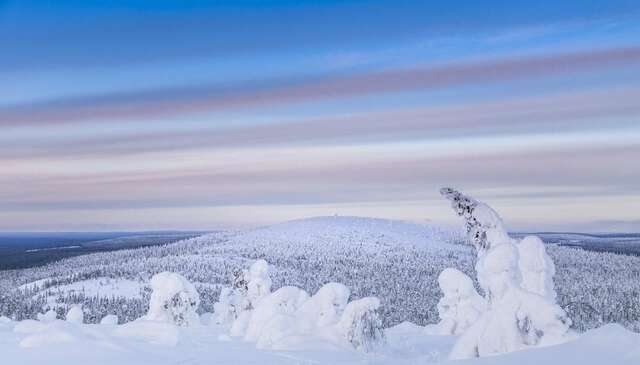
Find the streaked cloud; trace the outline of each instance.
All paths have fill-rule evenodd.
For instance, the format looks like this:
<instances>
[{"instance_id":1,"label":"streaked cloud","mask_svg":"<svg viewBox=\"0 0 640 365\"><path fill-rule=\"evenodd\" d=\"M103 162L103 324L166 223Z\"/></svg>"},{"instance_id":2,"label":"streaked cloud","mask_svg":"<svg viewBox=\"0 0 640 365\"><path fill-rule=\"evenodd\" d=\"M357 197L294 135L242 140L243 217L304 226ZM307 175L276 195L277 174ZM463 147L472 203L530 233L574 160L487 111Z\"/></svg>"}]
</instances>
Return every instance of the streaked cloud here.
<instances>
[{"instance_id":1,"label":"streaked cloud","mask_svg":"<svg viewBox=\"0 0 640 365\"><path fill-rule=\"evenodd\" d=\"M5 127L27 123L55 123L92 120L110 120L128 118L143 118L201 112L231 108L244 108L265 104L294 102L359 95L366 93L384 93L456 86L468 84L491 83L549 76L580 71L595 71L610 68L640 65L640 47L624 47L581 51L577 52L484 61L429 67L417 67L409 69L397 69L342 76L324 75L302 81L278 80L264 84L217 87L198 86L194 88L169 89L82 98L0 108L0 125Z\"/></svg>"}]
</instances>

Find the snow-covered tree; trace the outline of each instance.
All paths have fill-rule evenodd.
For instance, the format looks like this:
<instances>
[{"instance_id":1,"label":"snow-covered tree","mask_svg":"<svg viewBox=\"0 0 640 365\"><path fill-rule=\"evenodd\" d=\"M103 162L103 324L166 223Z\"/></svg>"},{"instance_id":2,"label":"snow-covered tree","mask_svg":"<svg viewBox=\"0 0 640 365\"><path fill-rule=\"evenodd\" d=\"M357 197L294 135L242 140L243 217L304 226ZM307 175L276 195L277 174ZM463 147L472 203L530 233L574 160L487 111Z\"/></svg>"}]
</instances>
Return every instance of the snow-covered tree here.
<instances>
[{"instance_id":1,"label":"snow-covered tree","mask_svg":"<svg viewBox=\"0 0 640 365\"><path fill-rule=\"evenodd\" d=\"M232 289L227 287L223 287L220 292L219 299L214 305L214 312L213 317L214 323L221 325L228 324L232 322L235 318L236 314L235 308L233 304L234 298L234 293Z\"/></svg>"},{"instance_id":2,"label":"snow-covered tree","mask_svg":"<svg viewBox=\"0 0 640 365\"><path fill-rule=\"evenodd\" d=\"M253 310L259 305L260 301L271 293L271 289L272 281L269 275L269 264L264 260L261 259L256 261L250 266L249 270L242 270L241 274L237 274L234 279L234 289L228 299L234 314L234 320L231 326L231 336L244 336L250 323ZM225 310L222 306L219 310L223 311ZM222 299L227 300L227 298Z\"/></svg>"},{"instance_id":3,"label":"snow-covered tree","mask_svg":"<svg viewBox=\"0 0 640 365\"><path fill-rule=\"evenodd\" d=\"M251 304L255 308L260 300L271 293L272 280L269 275L269 265L265 260L261 259L252 264L249 270L247 280L247 297Z\"/></svg>"},{"instance_id":4,"label":"snow-covered tree","mask_svg":"<svg viewBox=\"0 0 640 365\"><path fill-rule=\"evenodd\" d=\"M441 272L438 278L438 282L443 295L437 306L440 319L437 329L440 334L447 335L457 335L462 333L478 320L481 314L486 311L487 307L486 300L478 294L471 279L465 273L453 268L447 268Z\"/></svg>"},{"instance_id":5,"label":"snow-covered tree","mask_svg":"<svg viewBox=\"0 0 640 365\"><path fill-rule=\"evenodd\" d=\"M81 306L77 305L73 305L68 311L66 315L66 321L69 322L78 324L82 324L84 321L84 313Z\"/></svg>"},{"instance_id":6,"label":"snow-covered tree","mask_svg":"<svg viewBox=\"0 0 640 365\"><path fill-rule=\"evenodd\" d=\"M45 322L52 322L56 320L57 316L57 314L55 310L49 310L44 313L38 313L37 317L38 321Z\"/></svg>"},{"instance_id":7,"label":"snow-covered tree","mask_svg":"<svg viewBox=\"0 0 640 365\"><path fill-rule=\"evenodd\" d=\"M265 296L258 302L256 307L251 311L244 339L247 341L257 341L267 326L273 318L279 315L287 315L292 316L296 313L303 303L309 299L309 295L303 290L293 286L285 286Z\"/></svg>"},{"instance_id":8,"label":"snow-covered tree","mask_svg":"<svg viewBox=\"0 0 640 365\"><path fill-rule=\"evenodd\" d=\"M100 324L105 325L117 325L118 323L118 316L111 314L105 316L100 320Z\"/></svg>"},{"instance_id":9,"label":"snow-covered tree","mask_svg":"<svg viewBox=\"0 0 640 365\"><path fill-rule=\"evenodd\" d=\"M478 252L479 255L491 248L491 244L498 244L512 241L504 227L502 220L495 210L483 203L478 201L471 197L467 196L456 190L451 188L441 188L440 193L451 202L451 205L455 212L464 219L465 227L467 235Z\"/></svg>"},{"instance_id":10,"label":"snow-covered tree","mask_svg":"<svg viewBox=\"0 0 640 365\"><path fill-rule=\"evenodd\" d=\"M350 302L346 307L338 324L342 330L347 341L356 349L366 352L370 352L374 350L384 342L385 338L382 323L379 317L378 312L380 305L379 299L374 297L368 297Z\"/></svg>"},{"instance_id":11,"label":"snow-covered tree","mask_svg":"<svg viewBox=\"0 0 640 365\"><path fill-rule=\"evenodd\" d=\"M320 288L317 293L307 300L299 309L297 315L303 318L305 323L311 326L325 326L337 323L339 321L344 310L347 305L350 294L350 290L345 285L338 283L327 283Z\"/></svg>"},{"instance_id":12,"label":"snow-covered tree","mask_svg":"<svg viewBox=\"0 0 640 365\"><path fill-rule=\"evenodd\" d=\"M557 295L554 286L553 277L555 274L555 266L552 260L546 252L543 242L536 236L527 236L522 239L518 245L519 255L519 266L522 278L522 288L533 293L538 294L551 300L555 301Z\"/></svg>"},{"instance_id":13,"label":"snow-covered tree","mask_svg":"<svg viewBox=\"0 0 640 365\"><path fill-rule=\"evenodd\" d=\"M521 263L526 263L527 268L531 262L537 263L544 246L531 249L528 245L521 251L526 257L521 258L517 242L508 235L498 214L488 206L453 189L445 188L440 192L450 200L455 211L465 219L465 223L472 242L477 249L478 257L476 268L479 283L485 294L489 307L470 328L463 333L449 355L453 358L467 358L514 351L531 346L551 344L563 341L569 334L570 321L565 312L557 305L551 296L543 296L523 288L523 274L521 270ZM552 272L552 268L546 267L543 272ZM553 265L550 259L544 265ZM534 276L541 276L538 271ZM527 256L534 253L536 257Z\"/></svg>"},{"instance_id":14,"label":"snow-covered tree","mask_svg":"<svg viewBox=\"0 0 640 365\"><path fill-rule=\"evenodd\" d=\"M198 292L193 285L183 276L176 273L167 272L163 272L152 276L151 283L152 292L149 305L149 310L145 318L148 320L173 323L180 326L189 326L199 323L199 317L196 311L200 301Z\"/></svg>"}]
</instances>

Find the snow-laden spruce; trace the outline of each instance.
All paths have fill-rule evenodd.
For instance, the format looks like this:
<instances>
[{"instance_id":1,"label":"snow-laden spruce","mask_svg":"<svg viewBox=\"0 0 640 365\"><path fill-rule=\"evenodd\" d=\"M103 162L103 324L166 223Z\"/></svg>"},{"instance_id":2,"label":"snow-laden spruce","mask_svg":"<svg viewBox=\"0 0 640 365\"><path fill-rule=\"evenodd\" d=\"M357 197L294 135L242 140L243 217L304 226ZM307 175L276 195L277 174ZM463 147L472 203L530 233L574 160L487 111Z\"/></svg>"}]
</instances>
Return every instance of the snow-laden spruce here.
<instances>
[{"instance_id":1,"label":"snow-laden spruce","mask_svg":"<svg viewBox=\"0 0 640 365\"><path fill-rule=\"evenodd\" d=\"M554 287L553 278L555 274L555 266L552 260L547 254L543 243L539 237L535 236L525 236L517 246L519 253L519 266L522 277L522 281L521 285L523 289L540 295L547 298L552 301L555 301L557 295Z\"/></svg>"},{"instance_id":2,"label":"snow-laden spruce","mask_svg":"<svg viewBox=\"0 0 640 365\"><path fill-rule=\"evenodd\" d=\"M151 283L152 292L149 305L149 310L144 319L154 321L172 323L181 326L187 326L199 323L199 317L196 311L200 301L199 294L193 285L189 281L179 274L168 272L163 272L152 276Z\"/></svg>"},{"instance_id":3,"label":"snow-laden spruce","mask_svg":"<svg viewBox=\"0 0 640 365\"><path fill-rule=\"evenodd\" d=\"M229 319L233 320L230 326L230 336L241 337L246 341L255 342L258 349L283 349L300 348L300 342L310 338L340 346L352 347L365 352L373 351L385 340L379 315L380 301L372 296L349 302L350 290L340 283L328 283L321 287L315 295L311 296L304 290L294 286L285 286L271 292L271 281L268 264L263 260L258 260L234 280L234 288L223 288L213 316L215 324L226 324Z\"/></svg>"},{"instance_id":4,"label":"snow-laden spruce","mask_svg":"<svg viewBox=\"0 0 640 365\"><path fill-rule=\"evenodd\" d=\"M53 310L49 310L44 313L38 313L37 316L38 321L45 322L52 322L56 320L57 316L56 312Z\"/></svg>"},{"instance_id":5,"label":"snow-laden spruce","mask_svg":"<svg viewBox=\"0 0 640 365\"><path fill-rule=\"evenodd\" d=\"M82 324L84 321L84 313L81 306L77 305L73 305L68 311L66 315L66 321L72 323L78 324Z\"/></svg>"},{"instance_id":6,"label":"snow-laden spruce","mask_svg":"<svg viewBox=\"0 0 640 365\"><path fill-rule=\"evenodd\" d=\"M555 302L552 279L555 270L539 239L528 237L523 244L513 239L507 234L500 216L489 206L450 188L445 188L440 191L452 204L454 211L464 218L466 230L477 252L478 258L476 265L477 278L488 304L488 309L460 336L449 357L456 359L483 356L514 351L533 346L556 344L564 341L571 336L569 329L570 321L566 314Z\"/></svg>"},{"instance_id":7,"label":"snow-laden spruce","mask_svg":"<svg viewBox=\"0 0 640 365\"><path fill-rule=\"evenodd\" d=\"M439 285L443 293L443 296L437 305L440 321L436 327L436 333L443 335L457 335L461 334L477 321L481 314L487 310L487 303L485 299L477 293L472 280L465 273L453 268L447 268L439 275L438 280Z\"/></svg>"}]
</instances>

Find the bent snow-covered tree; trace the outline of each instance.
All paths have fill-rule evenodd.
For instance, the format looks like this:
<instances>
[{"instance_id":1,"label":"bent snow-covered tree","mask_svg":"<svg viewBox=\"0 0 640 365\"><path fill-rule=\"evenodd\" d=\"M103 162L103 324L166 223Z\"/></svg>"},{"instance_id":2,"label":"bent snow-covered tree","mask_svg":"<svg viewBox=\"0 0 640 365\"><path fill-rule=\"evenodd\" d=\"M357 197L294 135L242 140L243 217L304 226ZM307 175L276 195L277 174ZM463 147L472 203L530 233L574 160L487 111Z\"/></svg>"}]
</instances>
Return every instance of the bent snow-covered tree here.
<instances>
[{"instance_id":1,"label":"bent snow-covered tree","mask_svg":"<svg viewBox=\"0 0 640 365\"><path fill-rule=\"evenodd\" d=\"M464 218L467 232L478 253L476 268L478 280L487 300L488 308L461 336L450 354L451 358L465 358L482 356L519 350L531 346L554 344L564 341L569 334L570 321L565 313L555 302L555 295L550 294L549 284L554 271L553 263L547 256L539 242L529 243L534 239L529 239L521 249L521 244L509 236L498 214L488 206L451 188L443 188L440 193L450 200L456 213Z\"/></svg>"},{"instance_id":2,"label":"bent snow-covered tree","mask_svg":"<svg viewBox=\"0 0 640 365\"><path fill-rule=\"evenodd\" d=\"M151 283L152 292L149 305L149 311L144 319L150 320L173 323L180 326L189 326L199 323L199 317L196 311L200 301L199 295L193 284L192 284L180 274L168 272L163 272L152 276Z\"/></svg>"}]
</instances>

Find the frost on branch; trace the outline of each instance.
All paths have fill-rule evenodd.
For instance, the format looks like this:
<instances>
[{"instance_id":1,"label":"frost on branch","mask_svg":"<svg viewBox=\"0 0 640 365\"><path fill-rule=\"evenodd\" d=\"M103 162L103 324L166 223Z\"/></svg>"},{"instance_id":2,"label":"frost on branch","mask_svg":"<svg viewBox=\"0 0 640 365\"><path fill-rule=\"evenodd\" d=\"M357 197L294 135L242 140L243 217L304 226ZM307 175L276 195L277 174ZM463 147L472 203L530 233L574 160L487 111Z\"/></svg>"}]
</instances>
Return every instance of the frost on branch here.
<instances>
[{"instance_id":1,"label":"frost on branch","mask_svg":"<svg viewBox=\"0 0 640 365\"><path fill-rule=\"evenodd\" d=\"M462 333L473 324L474 324L487 307L486 300L478 294L471 279L465 273L453 268L447 268L441 272L438 278L439 285L444 295L442 299L438 302L437 309L441 320L437 327L438 332L443 335L457 335Z\"/></svg>"},{"instance_id":2,"label":"frost on branch","mask_svg":"<svg viewBox=\"0 0 640 365\"><path fill-rule=\"evenodd\" d=\"M488 309L460 336L449 357L456 359L483 356L519 350L532 346L555 344L564 341L570 335L569 328L571 323L565 312L555 303L552 278L555 269L551 260L546 254L543 244L537 237L528 237L520 243L509 237L499 216L495 211L486 205L453 189L443 188L440 193L450 200L456 213L464 218L467 231L478 252L476 267L479 284L483 290L488 303Z\"/></svg>"},{"instance_id":3,"label":"frost on branch","mask_svg":"<svg viewBox=\"0 0 640 365\"><path fill-rule=\"evenodd\" d=\"M196 312L200 300L198 292L195 288L189 281L179 274L168 272L163 272L153 276L151 282L152 292L149 305L149 311L144 319L155 321L171 323L181 326L189 326L199 323L199 317Z\"/></svg>"},{"instance_id":4,"label":"frost on branch","mask_svg":"<svg viewBox=\"0 0 640 365\"><path fill-rule=\"evenodd\" d=\"M385 342L385 338L381 321L378 314L378 310L380 306L380 301L374 297L367 297L350 302L346 307L339 323L339 325L343 330L347 340L354 348L366 352L370 352Z\"/></svg>"}]
</instances>

